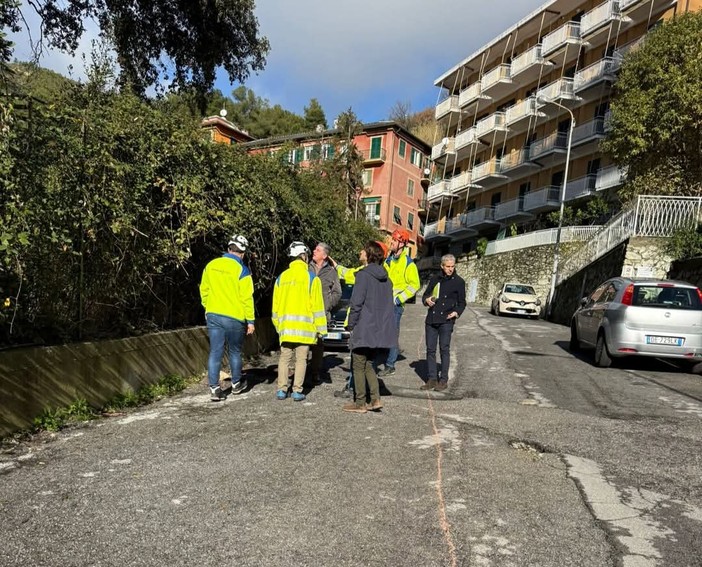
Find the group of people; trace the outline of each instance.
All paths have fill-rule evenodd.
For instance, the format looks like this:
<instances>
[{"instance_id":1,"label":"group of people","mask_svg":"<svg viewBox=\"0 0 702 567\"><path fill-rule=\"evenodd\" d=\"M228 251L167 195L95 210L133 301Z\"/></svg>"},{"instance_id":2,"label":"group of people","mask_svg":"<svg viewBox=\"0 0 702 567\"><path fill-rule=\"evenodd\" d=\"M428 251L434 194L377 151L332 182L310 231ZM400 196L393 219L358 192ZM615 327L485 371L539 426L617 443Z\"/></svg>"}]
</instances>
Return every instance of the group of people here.
<instances>
[{"instance_id":1,"label":"group of people","mask_svg":"<svg viewBox=\"0 0 702 567\"><path fill-rule=\"evenodd\" d=\"M272 305L272 320L280 341L276 399L283 400L289 396L295 401L305 400L303 389L309 355L311 350L310 373L312 384L320 384L323 370L324 338L334 309L341 296L340 278L353 286L345 325L350 332L351 374L348 390L350 399L342 408L346 412L362 413L383 409L378 377L393 376L399 353L399 331L405 303L417 294L420 287L418 270L409 253L409 232L403 229L393 231L389 248L381 241L368 241L359 254L360 267L350 268L339 265L331 258L329 245L320 241L312 252L303 242L293 242L288 249L290 265L275 281ZM221 400L220 372L225 343L228 347L233 395L246 391L247 385L242 376L242 347L245 336L255 332L252 274L242 260L250 245L243 235L230 238L226 254L208 263L203 272L200 288L202 304L205 310L210 347L208 362L208 381L211 399ZM465 309L465 283L455 272L455 259L451 254L441 258L441 273L431 278L421 301L428 307L425 328L427 351L427 379L421 389L442 391L447 387L451 337L455 322ZM292 389L289 383L289 370L294 358ZM436 354L438 341L441 365L438 369Z\"/></svg>"}]
</instances>

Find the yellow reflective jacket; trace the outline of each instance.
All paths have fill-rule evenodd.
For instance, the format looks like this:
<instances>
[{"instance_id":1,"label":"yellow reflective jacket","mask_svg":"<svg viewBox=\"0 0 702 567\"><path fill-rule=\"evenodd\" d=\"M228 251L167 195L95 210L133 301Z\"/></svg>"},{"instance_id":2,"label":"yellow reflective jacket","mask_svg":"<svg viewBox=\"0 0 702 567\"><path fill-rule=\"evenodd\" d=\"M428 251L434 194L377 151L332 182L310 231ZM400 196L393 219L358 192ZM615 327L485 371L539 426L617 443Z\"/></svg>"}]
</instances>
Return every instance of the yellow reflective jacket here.
<instances>
[{"instance_id":1,"label":"yellow reflective jacket","mask_svg":"<svg viewBox=\"0 0 702 567\"><path fill-rule=\"evenodd\" d=\"M388 272L389 277L393 285L393 295L396 303L403 304L409 299L415 296L420 287L420 281L417 267L409 254L409 249L405 247L397 258L394 255L390 254L383 264Z\"/></svg>"},{"instance_id":2,"label":"yellow reflective jacket","mask_svg":"<svg viewBox=\"0 0 702 567\"><path fill-rule=\"evenodd\" d=\"M366 266L359 266L355 268L347 268L338 264L336 270L339 278L344 280L346 284L350 285L354 285L355 281L356 273Z\"/></svg>"},{"instance_id":3,"label":"yellow reflective jacket","mask_svg":"<svg viewBox=\"0 0 702 567\"><path fill-rule=\"evenodd\" d=\"M327 323L320 279L309 272L307 263L299 259L291 261L288 269L283 272L276 280L273 293L272 320L276 330L279 335L280 343L289 342L307 344L316 344L318 336L326 334L327 330Z\"/></svg>"},{"instance_id":4,"label":"yellow reflective jacket","mask_svg":"<svg viewBox=\"0 0 702 567\"><path fill-rule=\"evenodd\" d=\"M199 289L202 303L206 313L210 313L224 316L248 323L254 323L255 318L253 293L254 289L253 282L249 268L243 264L242 260L234 254L226 253L221 257L210 261L204 269Z\"/></svg>"}]
</instances>

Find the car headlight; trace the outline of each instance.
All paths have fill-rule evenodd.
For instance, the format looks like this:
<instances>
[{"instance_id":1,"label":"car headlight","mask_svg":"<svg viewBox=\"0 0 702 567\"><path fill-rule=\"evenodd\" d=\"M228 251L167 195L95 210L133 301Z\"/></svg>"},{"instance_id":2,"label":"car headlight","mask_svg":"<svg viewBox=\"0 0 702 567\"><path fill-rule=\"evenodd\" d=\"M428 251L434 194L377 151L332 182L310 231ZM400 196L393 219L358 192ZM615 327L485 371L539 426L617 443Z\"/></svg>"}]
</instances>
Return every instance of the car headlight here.
<instances>
[{"instance_id":1,"label":"car headlight","mask_svg":"<svg viewBox=\"0 0 702 567\"><path fill-rule=\"evenodd\" d=\"M501 297L501 301L505 303L509 303L510 301L509 297L503 296Z\"/></svg>"}]
</instances>

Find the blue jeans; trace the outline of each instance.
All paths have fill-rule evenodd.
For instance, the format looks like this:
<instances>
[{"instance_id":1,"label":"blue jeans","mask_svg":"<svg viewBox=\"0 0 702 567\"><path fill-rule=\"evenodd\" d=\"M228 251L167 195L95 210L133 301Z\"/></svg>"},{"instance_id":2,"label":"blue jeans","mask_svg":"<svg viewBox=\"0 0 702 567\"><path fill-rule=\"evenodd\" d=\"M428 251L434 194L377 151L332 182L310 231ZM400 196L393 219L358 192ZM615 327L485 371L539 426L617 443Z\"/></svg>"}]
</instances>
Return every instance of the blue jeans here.
<instances>
[{"instance_id":1,"label":"blue jeans","mask_svg":"<svg viewBox=\"0 0 702 567\"><path fill-rule=\"evenodd\" d=\"M437 380L438 376L437 371L437 362L436 358L437 340L439 345L441 364L441 381L446 382L448 378L450 362L450 347L451 337L454 326L453 321L439 324L425 324L426 349L427 369L427 380Z\"/></svg>"},{"instance_id":2,"label":"blue jeans","mask_svg":"<svg viewBox=\"0 0 702 567\"><path fill-rule=\"evenodd\" d=\"M208 380L210 387L218 386L222 359L224 352L225 343L227 343L232 383L233 385L239 382L241 378L242 362L241 351L246 331L246 323L226 316L208 313L206 317L210 348L208 363Z\"/></svg>"},{"instance_id":3,"label":"blue jeans","mask_svg":"<svg viewBox=\"0 0 702 567\"><path fill-rule=\"evenodd\" d=\"M399 356L399 343L400 323L404 310L404 305L394 305L394 311L395 321L397 333L398 343L398 347L389 349L388 355L385 364L385 368L394 368L397 360Z\"/></svg>"}]
</instances>

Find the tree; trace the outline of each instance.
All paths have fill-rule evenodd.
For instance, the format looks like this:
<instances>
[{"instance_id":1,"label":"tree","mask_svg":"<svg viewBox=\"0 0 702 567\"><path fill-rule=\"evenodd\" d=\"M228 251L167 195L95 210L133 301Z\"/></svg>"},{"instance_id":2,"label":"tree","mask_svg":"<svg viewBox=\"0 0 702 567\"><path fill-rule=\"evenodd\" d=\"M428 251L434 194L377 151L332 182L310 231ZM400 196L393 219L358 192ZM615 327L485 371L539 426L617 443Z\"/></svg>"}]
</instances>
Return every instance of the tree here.
<instances>
[{"instance_id":1,"label":"tree","mask_svg":"<svg viewBox=\"0 0 702 567\"><path fill-rule=\"evenodd\" d=\"M624 200L639 194L702 195L702 96L702 42L702 12L680 14L647 35L645 43L638 49L627 54L623 62L611 109L610 133L602 147L620 167L628 167L628 182L620 193Z\"/></svg>"},{"instance_id":2,"label":"tree","mask_svg":"<svg viewBox=\"0 0 702 567\"><path fill-rule=\"evenodd\" d=\"M223 66L232 82L244 82L252 71L263 70L269 47L268 39L259 36L258 22L254 15L254 0L220 0L216 2L203 0L45 0L29 3L41 19L40 41L34 48L40 54L46 45L73 54L85 30L83 22L91 18L98 22L103 37L108 38L114 47L120 68L120 83L129 85L138 93L143 94L147 88L158 84L162 78L172 78L171 86L182 88L192 87L201 95L209 91L214 83L217 69ZM20 19L26 21L17 0L0 0L0 25L16 31ZM12 51L4 37L0 35L0 61L8 61Z\"/></svg>"},{"instance_id":3,"label":"tree","mask_svg":"<svg viewBox=\"0 0 702 567\"><path fill-rule=\"evenodd\" d=\"M311 98L309 104L304 109L304 115L305 129L310 130L314 130L320 125L326 130L328 126L324 112L320 104L316 98Z\"/></svg>"},{"instance_id":4,"label":"tree","mask_svg":"<svg viewBox=\"0 0 702 567\"><path fill-rule=\"evenodd\" d=\"M413 125L413 117L411 109L411 102L407 101L399 101L399 100L394 103L389 112L389 119L396 122L409 131Z\"/></svg>"}]
</instances>

